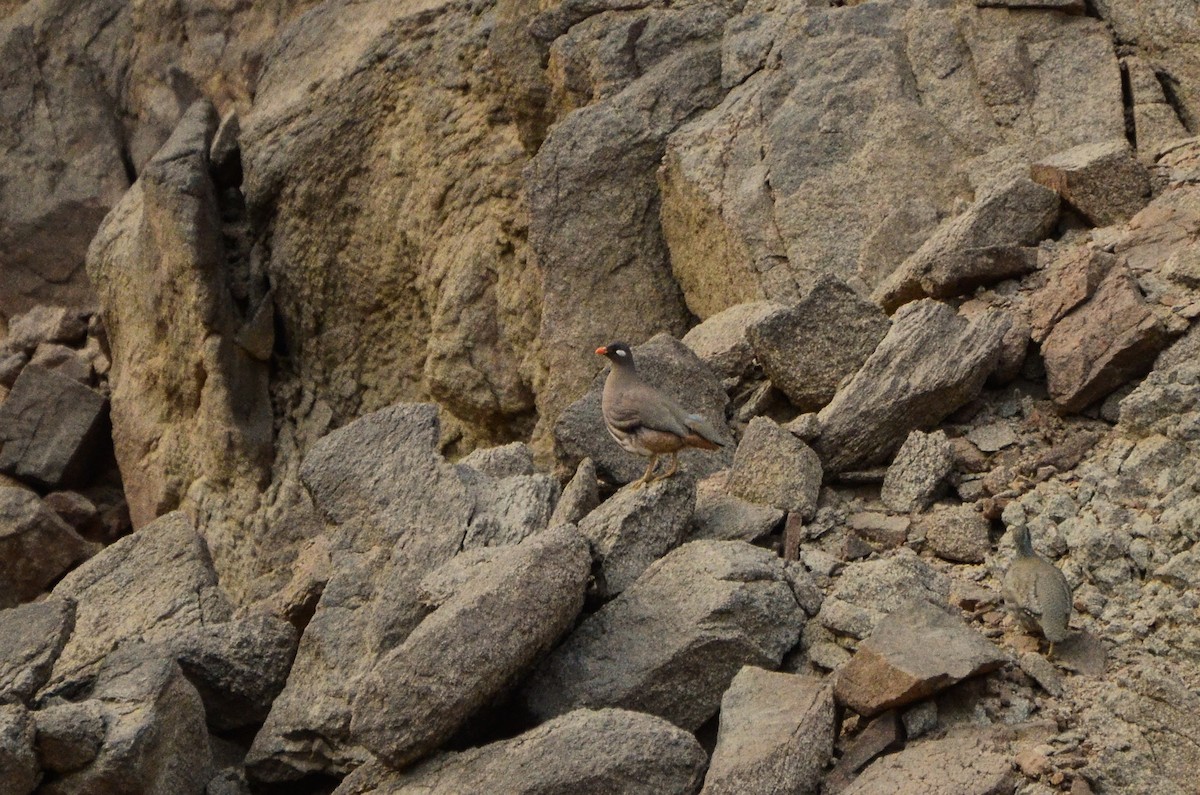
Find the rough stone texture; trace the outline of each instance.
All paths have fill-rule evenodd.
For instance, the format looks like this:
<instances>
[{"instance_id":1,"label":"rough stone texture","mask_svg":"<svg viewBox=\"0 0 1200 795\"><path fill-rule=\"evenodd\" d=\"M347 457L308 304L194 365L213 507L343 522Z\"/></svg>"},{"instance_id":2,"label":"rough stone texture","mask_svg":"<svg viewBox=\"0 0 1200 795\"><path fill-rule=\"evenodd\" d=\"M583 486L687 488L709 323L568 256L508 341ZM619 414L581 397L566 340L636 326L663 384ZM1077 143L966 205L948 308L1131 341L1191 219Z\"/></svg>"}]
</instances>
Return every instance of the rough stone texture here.
<instances>
[{"instance_id":1,"label":"rough stone texture","mask_svg":"<svg viewBox=\"0 0 1200 795\"><path fill-rule=\"evenodd\" d=\"M587 795L624 792L630 795L693 795L699 788L706 762L705 753L694 737L664 720L638 712L614 709L572 711L515 738L461 752L438 755L401 774L378 771L378 780L353 781L362 771L353 775L335 792L347 795L376 791L402 795L456 795L460 793L496 791L524 795L573 792Z\"/></svg>"},{"instance_id":2,"label":"rough stone texture","mask_svg":"<svg viewBox=\"0 0 1200 795\"><path fill-rule=\"evenodd\" d=\"M1091 299L1057 322L1042 344L1050 394L1057 404L1067 410L1078 410L1098 400L1133 377L1143 374L1151 365L1154 357L1167 343L1167 334L1162 324L1146 302L1128 269L1115 267L1102 279Z\"/></svg>"},{"instance_id":3,"label":"rough stone texture","mask_svg":"<svg viewBox=\"0 0 1200 795\"><path fill-rule=\"evenodd\" d=\"M918 526L924 533L926 544L933 553L944 560L963 563L982 563L991 549L988 520L974 506L969 504L958 506L938 506L927 515L918 520Z\"/></svg>"},{"instance_id":4,"label":"rough stone texture","mask_svg":"<svg viewBox=\"0 0 1200 795\"><path fill-rule=\"evenodd\" d=\"M739 444L727 480L727 490L731 494L751 502L769 505L810 519L815 512L822 478L821 462L809 446L768 418L756 417L747 427Z\"/></svg>"},{"instance_id":5,"label":"rough stone texture","mask_svg":"<svg viewBox=\"0 0 1200 795\"><path fill-rule=\"evenodd\" d=\"M846 567L830 594L824 601L817 619L824 626L832 631L862 639L871 634L877 624L886 614L901 609L913 601L922 600L945 605L950 591L950 581L906 548L901 548L878 559L854 563Z\"/></svg>"},{"instance_id":6,"label":"rough stone texture","mask_svg":"<svg viewBox=\"0 0 1200 795\"><path fill-rule=\"evenodd\" d=\"M880 494L881 499L888 508L898 512L920 511L926 509L936 497L940 486L953 468L952 446L943 431L936 431L928 434L914 430L909 435L898 451L884 478Z\"/></svg>"},{"instance_id":7,"label":"rough stone texture","mask_svg":"<svg viewBox=\"0 0 1200 795\"><path fill-rule=\"evenodd\" d=\"M695 509L693 517L694 526L688 540L737 540L753 542L768 534L782 522L786 512L773 507L750 502L726 493L727 473L718 473L697 484Z\"/></svg>"},{"instance_id":8,"label":"rough stone texture","mask_svg":"<svg viewBox=\"0 0 1200 795\"><path fill-rule=\"evenodd\" d=\"M42 708L32 714L36 724L36 748L40 764L47 770L57 773L69 773L80 769L95 759L104 742L106 732L104 708L99 701L90 699L80 702L67 702Z\"/></svg>"},{"instance_id":9,"label":"rough stone texture","mask_svg":"<svg viewBox=\"0 0 1200 795\"><path fill-rule=\"evenodd\" d=\"M1009 325L1008 317L998 312L987 312L968 322L947 305L930 299L908 304L894 315L891 330L858 372L818 415L822 434L812 443L827 472L839 472L854 466L867 466L883 462L912 430L928 428L977 395L999 357L1003 337Z\"/></svg>"},{"instance_id":10,"label":"rough stone texture","mask_svg":"<svg viewBox=\"0 0 1200 795\"><path fill-rule=\"evenodd\" d=\"M329 542L329 574L317 607L303 634L287 685L278 697L247 758L248 773L259 780L288 781L316 771L346 771L366 760L368 752L349 735L354 697L378 659L400 645L430 611L421 599L421 581L460 552L476 502L460 471L437 452L440 428L436 406L410 403L375 412L327 435L311 449L300 472L320 514L338 529Z\"/></svg>"},{"instance_id":11,"label":"rough stone texture","mask_svg":"<svg viewBox=\"0 0 1200 795\"><path fill-rule=\"evenodd\" d=\"M38 305L25 312L10 319L8 325L8 337L2 341L7 350L32 354L38 346L44 343L60 343L70 345L76 345L84 340L88 325L85 313L67 307Z\"/></svg>"},{"instance_id":12,"label":"rough stone texture","mask_svg":"<svg viewBox=\"0 0 1200 795\"><path fill-rule=\"evenodd\" d=\"M650 565L676 547L682 542L692 521L696 498L696 483L691 478L679 475L638 489L626 487L589 514L579 525L579 533L590 543L594 564L592 592L599 597L613 597L630 586Z\"/></svg>"},{"instance_id":13,"label":"rough stone texture","mask_svg":"<svg viewBox=\"0 0 1200 795\"><path fill-rule=\"evenodd\" d=\"M50 795L95 792L169 792L181 795L201 795L212 775L212 753L205 725L203 706L199 695L183 675L178 665L152 646L135 643L107 657L89 697L99 703L106 729L103 743L93 761L77 771L57 777L40 790Z\"/></svg>"},{"instance_id":14,"label":"rough stone texture","mask_svg":"<svg viewBox=\"0 0 1200 795\"><path fill-rule=\"evenodd\" d=\"M34 750L34 725L29 713L23 706L0 704L0 785L5 793L13 795L28 795L33 792L39 781L39 766Z\"/></svg>"},{"instance_id":15,"label":"rough stone texture","mask_svg":"<svg viewBox=\"0 0 1200 795\"><path fill-rule=\"evenodd\" d=\"M219 732L261 723L267 716L272 702L284 686L296 649L299 634L292 624L272 616L259 615L215 624L194 625L184 628L164 642L189 680L196 688L204 704L208 725Z\"/></svg>"},{"instance_id":16,"label":"rough stone texture","mask_svg":"<svg viewBox=\"0 0 1200 795\"><path fill-rule=\"evenodd\" d=\"M245 506L229 492L261 487L273 449L272 413L267 391L268 368L235 343L235 337L266 292L265 278L236 257L224 236L221 202L209 171L208 150L218 121L214 108L206 101L198 101L187 111L172 134L142 171L136 184L105 219L88 251L87 269L102 303L112 358L111 372L113 440L135 529L180 506L195 483L221 492L214 507L219 517ZM205 528L218 564L232 573L245 566L242 547L253 542L232 534L244 532L241 515L228 526L209 520Z\"/></svg>"},{"instance_id":17,"label":"rough stone texture","mask_svg":"<svg viewBox=\"0 0 1200 795\"><path fill-rule=\"evenodd\" d=\"M68 377L35 365L22 368L9 395L0 406L0 471L43 488L55 488L91 478L93 465L107 431L106 422L108 402L103 395Z\"/></svg>"},{"instance_id":18,"label":"rough stone texture","mask_svg":"<svg viewBox=\"0 0 1200 795\"><path fill-rule=\"evenodd\" d=\"M448 599L440 587L427 585L428 601L437 607L398 647L380 658L356 695L351 732L384 761L399 768L430 751L449 738L473 712L509 689L534 661L546 652L572 625L582 606L591 562L584 542L573 526L561 525L476 563L467 574L450 573L451 581L465 576L465 581L452 583Z\"/></svg>"},{"instance_id":19,"label":"rough stone texture","mask_svg":"<svg viewBox=\"0 0 1200 795\"><path fill-rule=\"evenodd\" d=\"M1105 251L1088 246L1079 246L1069 250L1054 260L1049 268L1045 286L1033 294L1030 301L1032 340L1042 343L1058 321L1093 296L1100 284L1117 262L1117 258Z\"/></svg>"},{"instance_id":20,"label":"rough stone texture","mask_svg":"<svg viewBox=\"0 0 1200 795\"><path fill-rule=\"evenodd\" d=\"M867 717L920 700L959 681L998 668L1007 659L1000 649L966 625L961 618L928 601L918 601L885 617L866 640L860 645L856 654L836 675L834 693L839 702Z\"/></svg>"},{"instance_id":21,"label":"rough stone texture","mask_svg":"<svg viewBox=\"0 0 1200 795\"><path fill-rule=\"evenodd\" d=\"M1036 267L1036 260L1025 255L1019 247L1035 245L1051 231L1059 216L1059 199L1055 192L1024 177L1019 177L987 192L962 214L943 223L918 250L875 290L873 299L890 312L911 301L924 297L945 298L967 293L978 286L1025 274Z\"/></svg>"},{"instance_id":22,"label":"rough stone texture","mask_svg":"<svg viewBox=\"0 0 1200 795\"><path fill-rule=\"evenodd\" d=\"M52 343L43 343L38 346L29 363L57 373L87 386L92 386L95 379L93 369L84 352L74 350L65 346Z\"/></svg>"},{"instance_id":23,"label":"rough stone texture","mask_svg":"<svg viewBox=\"0 0 1200 795\"><path fill-rule=\"evenodd\" d=\"M552 527L562 524L577 524L600 504L596 467L590 458L585 458L576 469L575 473L564 488L548 524Z\"/></svg>"},{"instance_id":24,"label":"rough stone texture","mask_svg":"<svg viewBox=\"0 0 1200 795\"><path fill-rule=\"evenodd\" d=\"M784 653L797 643L805 618L784 574L783 562L773 553L739 542L696 541L686 544L651 566L633 586L585 620L534 672L522 689L520 697L533 714L542 718L562 714L578 707L631 707L663 717L683 728L694 731L718 710L721 695L742 665L777 666Z\"/></svg>"},{"instance_id":25,"label":"rough stone texture","mask_svg":"<svg viewBox=\"0 0 1200 795\"><path fill-rule=\"evenodd\" d=\"M9 608L37 597L50 584L94 552L94 548L56 515L33 493L20 489L0 486L0 608Z\"/></svg>"},{"instance_id":26,"label":"rough stone texture","mask_svg":"<svg viewBox=\"0 0 1200 795\"><path fill-rule=\"evenodd\" d=\"M842 795L970 795L1007 795L1013 792L1017 782L1009 749L986 734L967 731L936 740L929 740L909 747L899 753L886 756L874 762L846 789L842 791Z\"/></svg>"},{"instance_id":27,"label":"rough stone texture","mask_svg":"<svg viewBox=\"0 0 1200 795\"><path fill-rule=\"evenodd\" d=\"M800 795L817 793L824 768L831 756L834 737L834 702L829 688L820 678L770 672L748 665L739 672L722 698L719 733L702 792L708 795L770 793L781 795Z\"/></svg>"},{"instance_id":28,"label":"rough stone texture","mask_svg":"<svg viewBox=\"0 0 1200 795\"><path fill-rule=\"evenodd\" d=\"M857 370L887 333L889 326L887 318L876 306L861 298L844 282L833 276L825 275L818 279L798 302L758 320L749 327L748 334L755 355L772 384L786 395L796 409L806 412L819 410L832 399L842 381Z\"/></svg>"},{"instance_id":29,"label":"rough stone texture","mask_svg":"<svg viewBox=\"0 0 1200 795\"><path fill-rule=\"evenodd\" d=\"M719 451L690 450L679 454L680 469L698 478L727 467L732 459L732 438L726 430L725 412L729 399L716 376L688 347L665 334L659 334L646 343L633 348L636 365L643 378L692 412L702 415L730 445ZM641 476L646 466L646 460L620 448L605 429L601 413L601 397L607 369L597 375L587 393L564 410L554 427L555 449L559 463L570 470L586 457L592 458L601 477L617 483L627 483Z\"/></svg>"},{"instance_id":30,"label":"rough stone texture","mask_svg":"<svg viewBox=\"0 0 1200 795\"><path fill-rule=\"evenodd\" d=\"M463 549L514 544L545 529L550 523L560 492L558 481L545 474L516 475L499 479L459 469L464 483L474 492L476 506L463 542Z\"/></svg>"},{"instance_id":31,"label":"rough stone texture","mask_svg":"<svg viewBox=\"0 0 1200 795\"><path fill-rule=\"evenodd\" d=\"M1150 198L1150 179L1145 167L1137 160L1126 139L1122 137L1108 142L1085 144L1039 161L1031 167L1031 176L1033 180L1055 191L1096 226L1106 226L1127 220L1143 208Z\"/></svg>"},{"instance_id":32,"label":"rough stone texture","mask_svg":"<svg viewBox=\"0 0 1200 795\"><path fill-rule=\"evenodd\" d=\"M74 631L54 666L49 688L57 690L94 676L104 658L114 648L126 641L168 642L187 628L227 620L232 608L219 588L207 547L187 517L177 511L112 544L66 576L53 590L54 597L76 603Z\"/></svg>"},{"instance_id":33,"label":"rough stone texture","mask_svg":"<svg viewBox=\"0 0 1200 795\"><path fill-rule=\"evenodd\" d=\"M691 329L680 341L723 378L741 378L749 372L754 362L755 354L748 337L749 329L769 315L784 308L782 304L766 301L750 301L730 307L713 315Z\"/></svg>"},{"instance_id":34,"label":"rough stone texture","mask_svg":"<svg viewBox=\"0 0 1200 795\"><path fill-rule=\"evenodd\" d=\"M1168 103L1162 83L1152 63L1139 56L1129 56L1121 59L1122 68L1127 77L1133 102L1134 131L1139 153L1153 154L1171 143L1189 137L1188 133L1174 107Z\"/></svg>"},{"instance_id":35,"label":"rough stone texture","mask_svg":"<svg viewBox=\"0 0 1200 795\"><path fill-rule=\"evenodd\" d=\"M689 122L671 137L663 165L663 228L672 251L672 265L691 311L702 319L737 303L759 299L791 301L816 273L832 273L846 280L859 275L873 288L921 245L941 219L957 213L956 204L976 190L1034 159L1078 144L1117 137L1125 132L1119 70L1110 37L1099 20L1061 14L962 8L948 3L859 4L817 9L801 2L769 10L752 7L729 25L722 52L722 83L731 88L719 106Z\"/></svg>"},{"instance_id":36,"label":"rough stone texture","mask_svg":"<svg viewBox=\"0 0 1200 795\"><path fill-rule=\"evenodd\" d=\"M0 703L19 702L28 703L34 694L48 679L53 665L71 633L74 623L74 607L69 603L54 598L0 611Z\"/></svg>"},{"instance_id":37,"label":"rough stone texture","mask_svg":"<svg viewBox=\"0 0 1200 795\"><path fill-rule=\"evenodd\" d=\"M507 445L476 450L459 461L460 465L468 466L487 476L499 479L523 475L533 475L535 471L532 451L526 443L514 442Z\"/></svg>"},{"instance_id":38,"label":"rough stone texture","mask_svg":"<svg viewBox=\"0 0 1200 795\"><path fill-rule=\"evenodd\" d=\"M835 795L845 789L855 777L855 773L876 757L896 744L901 739L899 722L894 711L888 711L870 720L860 733L847 743L841 755L824 782L823 791Z\"/></svg>"},{"instance_id":39,"label":"rough stone texture","mask_svg":"<svg viewBox=\"0 0 1200 795\"><path fill-rule=\"evenodd\" d=\"M104 532L103 523L96 505L84 495L69 490L49 493L43 500L44 504L81 535L93 540Z\"/></svg>"}]
</instances>

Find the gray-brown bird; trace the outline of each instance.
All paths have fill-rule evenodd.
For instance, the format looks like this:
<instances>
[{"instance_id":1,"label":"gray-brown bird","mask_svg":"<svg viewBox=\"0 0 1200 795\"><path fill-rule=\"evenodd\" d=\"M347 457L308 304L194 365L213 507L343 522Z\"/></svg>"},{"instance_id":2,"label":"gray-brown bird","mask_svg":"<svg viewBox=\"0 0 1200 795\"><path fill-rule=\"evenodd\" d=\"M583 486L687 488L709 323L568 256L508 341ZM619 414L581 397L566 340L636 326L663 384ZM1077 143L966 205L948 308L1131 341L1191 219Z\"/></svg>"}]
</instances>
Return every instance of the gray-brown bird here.
<instances>
[{"instance_id":1,"label":"gray-brown bird","mask_svg":"<svg viewBox=\"0 0 1200 795\"><path fill-rule=\"evenodd\" d=\"M1049 653L1053 655L1054 644L1066 639L1072 608L1072 593L1064 575L1057 567L1034 551L1028 529L1024 526L1016 526L1012 532L1017 552L1004 577L1003 595L1006 603L1021 625L1029 632L1039 632L1050 642Z\"/></svg>"},{"instance_id":2,"label":"gray-brown bird","mask_svg":"<svg viewBox=\"0 0 1200 795\"><path fill-rule=\"evenodd\" d=\"M626 343L614 342L596 349L596 354L606 356L612 364L602 395L602 413L606 428L615 441L626 451L651 458L643 477L633 483L633 487L671 477L678 469L677 452L688 447L714 451L725 444L712 426L698 414L689 413L677 403L642 379L635 366L632 352ZM660 455L671 455L671 467L660 475L653 475Z\"/></svg>"}]
</instances>

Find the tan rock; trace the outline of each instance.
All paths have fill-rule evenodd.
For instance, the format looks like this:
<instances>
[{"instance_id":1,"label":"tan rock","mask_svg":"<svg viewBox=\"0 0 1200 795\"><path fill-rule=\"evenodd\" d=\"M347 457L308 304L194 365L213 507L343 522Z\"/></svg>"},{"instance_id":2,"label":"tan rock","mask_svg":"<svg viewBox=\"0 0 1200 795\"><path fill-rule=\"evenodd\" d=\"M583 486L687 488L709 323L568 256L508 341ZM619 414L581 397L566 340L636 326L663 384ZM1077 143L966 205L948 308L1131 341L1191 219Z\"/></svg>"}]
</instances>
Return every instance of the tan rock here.
<instances>
[{"instance_id":1,"label":"tan rock","mask_svg":"<svg viewBox=\"0 0 1200 795\"><path fill-rule=\"evenodd\" d=\"M961 680L996 669L1007 659L996 646L967 626L962 619L943 608L927 602L918 602L888 615L861 645L853 658L837 672L834 693L839 702L868 717L888 709L917 701Z\"/></svg>"},{"instance_id":2,"label":"tan rock","mask_svg":"<svg viewBox=\"0 0 1200 795\"><path fill-rule=\"evenodd\" d=\"M1016 781L1007 746L985 733L968 731L952 734L944 739L930 740L910 746L901 752L881 758L867 768L841 795L994 795L1012 791Z\"/></svg>"},{"instance_id":3,"label":"tan rock","mask_svg":"<svg viewBox=\"0 0 1200 795\"><path fill-rule=\"evenodd\" d=\"M1138 212L1150 200L1150 181L1145 167L1139 162L1123 137L1112 141L1082 145L1039 161L1031 167L1031 176L1033 180L1052 189L1096 226L1106 226L1126 220Z\"/></svg>"}]
</instances>

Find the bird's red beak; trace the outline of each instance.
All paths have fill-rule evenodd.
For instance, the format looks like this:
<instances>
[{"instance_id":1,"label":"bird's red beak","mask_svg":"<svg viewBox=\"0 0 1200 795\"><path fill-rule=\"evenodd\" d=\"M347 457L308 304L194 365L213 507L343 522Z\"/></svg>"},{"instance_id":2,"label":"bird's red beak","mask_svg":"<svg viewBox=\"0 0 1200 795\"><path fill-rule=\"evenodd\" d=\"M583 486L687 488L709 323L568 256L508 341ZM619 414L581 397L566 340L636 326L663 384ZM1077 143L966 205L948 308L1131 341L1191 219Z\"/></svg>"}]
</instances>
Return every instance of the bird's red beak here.
<instances>
[{"instance_id":1,"label":"bird's red beak","mask_svg":"<svg viewBox=\"0 0 1200 795\"><path fill-rule=\"evenodd\" d=\"M601 347L597 348L595 352L598 355L605 355L608 353L606 345Z\"/></svg>"}]
</instances>

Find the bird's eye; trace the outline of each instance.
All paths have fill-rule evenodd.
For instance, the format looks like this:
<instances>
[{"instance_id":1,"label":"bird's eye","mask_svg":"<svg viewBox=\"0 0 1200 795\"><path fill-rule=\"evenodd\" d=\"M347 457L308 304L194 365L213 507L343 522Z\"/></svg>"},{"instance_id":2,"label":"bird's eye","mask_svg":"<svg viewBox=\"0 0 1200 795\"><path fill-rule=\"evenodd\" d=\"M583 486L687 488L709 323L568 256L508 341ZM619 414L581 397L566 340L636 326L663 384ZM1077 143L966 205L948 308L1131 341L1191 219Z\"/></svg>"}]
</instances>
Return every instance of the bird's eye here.
<instances>
[{"instance_id":1,"label":"bird's eye","mask_svg":"<svg viewBox=\"0 0 1200 795\"><path fill-rule=\"evenodd\" d=\"M618 349L616 352L618 355L623 357L627 355L626 351Z\"/></svg>"}]
</instances>

